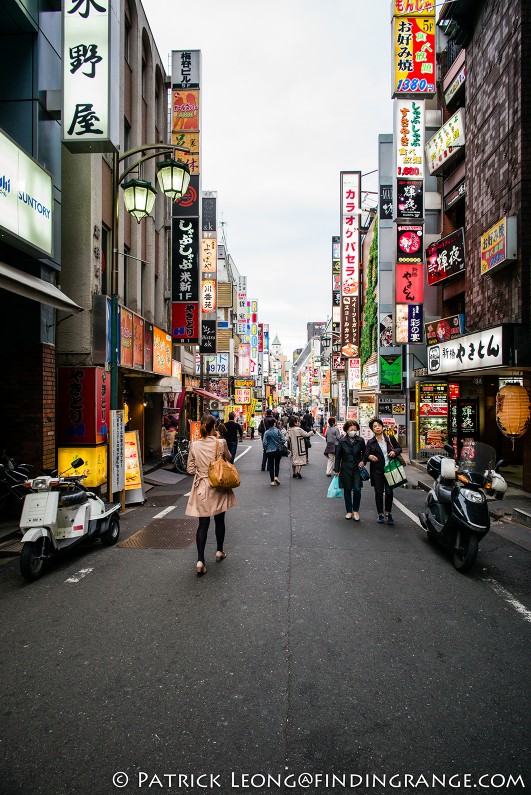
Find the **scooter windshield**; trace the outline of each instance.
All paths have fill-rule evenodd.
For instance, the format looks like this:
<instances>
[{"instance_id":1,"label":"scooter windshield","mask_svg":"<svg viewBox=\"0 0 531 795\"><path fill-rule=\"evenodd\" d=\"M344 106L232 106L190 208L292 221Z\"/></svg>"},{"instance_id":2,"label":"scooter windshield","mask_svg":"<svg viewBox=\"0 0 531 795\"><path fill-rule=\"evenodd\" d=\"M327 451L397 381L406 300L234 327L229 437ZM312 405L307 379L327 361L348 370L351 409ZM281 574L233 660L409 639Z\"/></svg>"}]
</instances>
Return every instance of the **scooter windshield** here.
<instances>
[{"instance_id":1,"label":"scooter windshield","mask_svg":"<svg viewBox=\"0 0 531 795\"><path fill-rule=\"evenodd\" d=\"M494 469L496 462L496 452L494 448L481 442L472 441L468 441L463 445L458 465L461 470L483 474L488 470Z\"/></svg>"}]
</instances>

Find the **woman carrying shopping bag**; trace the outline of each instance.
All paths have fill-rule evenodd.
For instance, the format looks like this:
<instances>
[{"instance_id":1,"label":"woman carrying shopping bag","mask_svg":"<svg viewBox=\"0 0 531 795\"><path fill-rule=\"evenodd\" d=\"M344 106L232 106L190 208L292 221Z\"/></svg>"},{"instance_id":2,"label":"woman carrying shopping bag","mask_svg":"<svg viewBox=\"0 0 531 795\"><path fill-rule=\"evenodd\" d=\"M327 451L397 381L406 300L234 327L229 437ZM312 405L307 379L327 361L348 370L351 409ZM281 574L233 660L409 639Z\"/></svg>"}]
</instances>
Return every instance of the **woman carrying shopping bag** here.
<instances>
[{"instance_id":1,"label":"woman carrying shopping bag","mask_svg":"<svg viewBox=\"0 0 531 795\"><path fill-rule=\"evenodd\" d=\"M229 463L232 459L225 439L219 439L216 434L216 421L213 416L207 415L202 418L200 430L200 438L191 445L188 457L187 472L195 476L185 512L186 515L198 517L199 521L196 537L198 558L196 568L198 577L206 573L205 550L210 519L214 515L217 549L215 558L218 563L226 557L224 550L225 526L225 512L238 503L232 489L222 489L211 486L209 480L209 464L216 460L217 455L222 455Z\"/></svg>"},{"instance_id":2,"label":"woman carrying shopping bag","mask_svg":"<svg viewBox=\"0 0 531 795\"><path fill-rule=\"evenodd\" d=\"M387 515L387 525L394 525L394 520L392 515L393 497L393 491L386 480L384 471L390 460L397 458L402 453L402 449L398 444L394 435L387 435L383 433L384 428L383 423L379 418L375 418L370 421L369 426L375 435L367 443L364 459L364 463L371 462L370 470L371 484L374 488L376 507L378 515L377 523L384 523Z\"/></svg>"},{"instance_id":3,"label":"woman carrying shopping bag","mask_svg":"<svg viewBox=\"0 0 531 795\"><path fill-rule=\"evenodd\" d=\"M339 475L339 485L344 491L344 495L346 514L345 519L360 522L359 510L361 499L362 480L360 470L362 466L366 448L364 439L359 436L360 425L354 420L347 420L343 427L345 434L339 442L335 457L334 468L335 474Z\"/></svg>"},{"instance_id":4,"label":"woman carrying shopping bag","mask_svg":"<svg viewBox=\"0 0 531 795\"><path fill-rule=\"evenodd\" d=\"M328 425L325 436L326 444L324 454L327 459L326 475L330 478L333 474L334 470L335 456L338 444L341 437L341 434L336 424L336 418L332 415L328 420Z\"/></svg>"}]
</instances>

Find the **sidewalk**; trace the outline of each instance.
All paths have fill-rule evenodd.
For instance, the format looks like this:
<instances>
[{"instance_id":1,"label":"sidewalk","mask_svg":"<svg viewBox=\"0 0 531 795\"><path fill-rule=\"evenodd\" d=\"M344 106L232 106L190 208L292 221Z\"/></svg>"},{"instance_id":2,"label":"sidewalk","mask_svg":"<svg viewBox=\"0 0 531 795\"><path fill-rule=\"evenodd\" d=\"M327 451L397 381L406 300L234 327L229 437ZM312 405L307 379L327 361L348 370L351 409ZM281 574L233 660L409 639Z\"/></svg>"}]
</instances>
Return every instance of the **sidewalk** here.
<instances>
[{"instance_id":1,"label":"sidewalk","mask_svg":"<svg viewBox=\"0 0 531 795\"><path fill-rule=\"evenodd\" d=\"M531 551L531 494L509 485L503 500L489 500L489 510L492 520L491 531L524 548ZM428 492L432 488L433 480L426 472L426 463L412 460L406 467L407 476L411 485Z\"/></svg>"}]
</instances>

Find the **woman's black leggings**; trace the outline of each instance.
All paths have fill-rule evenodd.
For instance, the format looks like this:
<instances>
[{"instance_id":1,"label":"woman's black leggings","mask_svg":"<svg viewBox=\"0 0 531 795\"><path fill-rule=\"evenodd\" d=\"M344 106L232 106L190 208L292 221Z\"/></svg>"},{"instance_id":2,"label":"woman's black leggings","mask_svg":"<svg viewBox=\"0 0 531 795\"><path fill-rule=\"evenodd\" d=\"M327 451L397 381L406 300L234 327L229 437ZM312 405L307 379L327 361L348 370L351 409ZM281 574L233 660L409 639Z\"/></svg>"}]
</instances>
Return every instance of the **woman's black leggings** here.
<instances>
[{"instance_id":1,"label":"woman's black leggings","mask_svg":"<svg viewBox=\"0 0 531 795\"><path fill-rule=\"evenodd\" d=\"M196 535L196 539L198 555L198 562L205 563L204 555L210 521L211 517L199 517L199 524ZM217 546L217 551L223 552L225 532L225 511L214 516L215 526L215 531Z\"/></svg>"}]
</instances>

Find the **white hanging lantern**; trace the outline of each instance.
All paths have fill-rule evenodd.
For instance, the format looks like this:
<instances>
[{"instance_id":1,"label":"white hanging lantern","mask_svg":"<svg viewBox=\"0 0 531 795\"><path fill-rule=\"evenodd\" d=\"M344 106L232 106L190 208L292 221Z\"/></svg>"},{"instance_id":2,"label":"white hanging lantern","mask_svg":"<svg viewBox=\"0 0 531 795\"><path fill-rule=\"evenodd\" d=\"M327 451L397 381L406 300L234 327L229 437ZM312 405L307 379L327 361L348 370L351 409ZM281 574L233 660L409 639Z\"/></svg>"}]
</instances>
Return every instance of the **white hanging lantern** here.
<instances>
[{"instance_id":1,"label":"white hanging lantern","mask_svg":"<svg viewBox=\"0 0 531 795\"><path fill-rule=\"evenodd\" d=\"M156 191L153 187L150 182L136 179L132 179L123 185L124 193L124 201L127 211L136 218L138 224L144 218L150 215L152 209L156 198Z\"/></svg>"},{"instance_id":2,"label":"white hanging lantern","mask_svg":"<svg viewBox=\"0 0 531 795\"><path fill-rule=\"evenodd\" d=\"M498 427L502 433L512 441L513 450L515 440L523 436L527 431L531 424L531 398L527 388L517 383L508 383L498 393L496 397L496 420Z\"/></svg>"},{"instance_id":3,"label":"white hanging lantern","mask_svg":"<svg viewBox=\"0 0 531 795\"><path fill-rule=\"evenodd\" d=\"M169 158L157 164L157 176L161 189L165 195L173 201L179 200L186 194L190 180L190 171L187 163Z\"/></svg>"}]
</instances>

